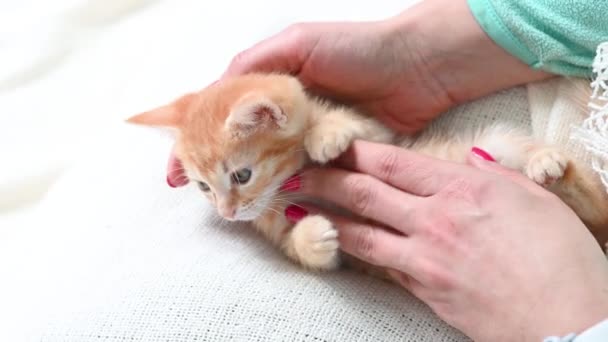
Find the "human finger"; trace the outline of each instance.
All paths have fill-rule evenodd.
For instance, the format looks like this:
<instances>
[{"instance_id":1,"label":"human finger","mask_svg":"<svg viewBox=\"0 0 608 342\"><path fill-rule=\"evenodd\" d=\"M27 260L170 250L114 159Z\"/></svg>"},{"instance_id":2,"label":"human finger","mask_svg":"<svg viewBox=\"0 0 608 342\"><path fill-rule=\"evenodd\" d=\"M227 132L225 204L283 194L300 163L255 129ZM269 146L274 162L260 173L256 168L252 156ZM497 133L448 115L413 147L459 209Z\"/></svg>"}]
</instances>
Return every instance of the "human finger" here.
<instances>
[{"instance_id":1,"label":"human finger","mask_svg":"<svg viewBox=\"0 0 608 342\"><path fill-rule=\"evenodd\" d=\"M253 72L284 72L294 75L298 74L308 58L314 45L314 41L310 26L306 24L296 24L277 34L256 44L252 47L241 52L234 57L222 78L227 77L240 75Z\"/></svg>"},{"instance_id":2,"label":"human finger","mask_svg":"<svg viewBox=\"0 0 608 342\"><path fill-rule=\"evenodd\" d=\"M308 196L328 201L362 217L368 218L394 228L404 234L413 234L413 228L412 223L416 221L415 216L420 205L422 198L409 194L384 183L374 177L341 169L332 168L328 169L311 169L301 174L301 186L299 192Z\"/></svg>"},{"instance_id":3,"label":"human finger","mask_svg":"<svg viewBox=\"0 0 608 342\"><path fill-rule=\"evenodd\" d=\"M185 175L183 167L180 161L176 157L173 153L171 153L169 159L167 166L167 173L166 180L169 186L173 187L173 188L182 186L187 185L189 181L187 176Z\"/></svg>"},{"instance_id":4,"label":"human finger","mask_svg":"<svg viewBox=\"0 0 608 342\"><path fill-rule=\"evenodd\" d=\"M348 151L339 159L338 164L351 170L371 175L395 187L419 196L430 196L440 191L453 182L455 178L463 177L467 175L462 165L433 158L396 146L358 140L353 143Z\"/></svg>"}]
</instances>

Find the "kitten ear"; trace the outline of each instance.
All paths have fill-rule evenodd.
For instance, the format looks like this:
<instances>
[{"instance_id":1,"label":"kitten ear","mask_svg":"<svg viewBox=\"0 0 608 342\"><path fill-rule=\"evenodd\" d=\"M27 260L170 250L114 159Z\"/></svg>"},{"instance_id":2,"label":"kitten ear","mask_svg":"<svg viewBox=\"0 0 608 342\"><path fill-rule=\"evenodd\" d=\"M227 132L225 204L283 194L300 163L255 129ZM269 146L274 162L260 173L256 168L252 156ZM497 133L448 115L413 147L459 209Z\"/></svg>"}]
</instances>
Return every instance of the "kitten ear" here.
<instances>
[{"instance_id":1,"label":"kitten ear","mask_svg":"<svg viewBox=\"0 0 608 342\"><path fill-rule=\"evenodd\" d=\"M144 112L129 118L126 122L142 125L160 127L178 128L179 127L186 112L195 97L194 94L188 94L171 103L149 111Z\"/></svg>"},{"instance_id":2,"label":"kitten ear","mask_svg":"<svg viewBox=\"0 0 608 342\"><path fill-rule=\"evenodd\" d=\"M287 123L287 116L277 104L268 98L250 95L245 97L234 106L226 120L224 128L235 134L243 136L247 136L263 129L273 127L284 128Z\"/></svg>"}]
</instances>

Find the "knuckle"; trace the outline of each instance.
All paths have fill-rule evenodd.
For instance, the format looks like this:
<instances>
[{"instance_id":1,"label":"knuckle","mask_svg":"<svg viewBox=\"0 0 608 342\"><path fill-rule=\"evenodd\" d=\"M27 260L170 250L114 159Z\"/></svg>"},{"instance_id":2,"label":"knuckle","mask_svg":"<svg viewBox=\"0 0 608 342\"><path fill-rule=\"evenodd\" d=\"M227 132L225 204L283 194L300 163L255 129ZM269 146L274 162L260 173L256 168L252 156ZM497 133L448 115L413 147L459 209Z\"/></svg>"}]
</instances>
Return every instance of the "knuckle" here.
<instances>
[{"instance_id":1,"label":"knuckle","mask_svg":"<svg viewBox=\"0 0 608 342\"><path fill-rule=\"evenodd\" d=\"M439 215L433 218L428 220L424 225L424 231L428 239L431 244L436 246L440 246L444 248L451 246L455 238L457 228L454 224L449 218Z\"/></svg>"},{"instance_id":2,"label":"knuckle","mask_svg":"<svg viewBox=\"0 0 608 342\"><path fill-rule=\"evenodd\" d=\"M358 214L365 216L375 196L371 180L368 176L364 176L358 175L352 178L347 182L347 186L350 190L350 195L349 204L352 210Z\"/></svg>"},{"instance_id":3,"label":"knuckle","mask_svg":"<svg viewBox=\"0 0 608 342\"><path fill-rule=\"evenodd\" d=\"M439 193L444 197L452 199L464 199L473 202L477 192L475 187L472 182L468 179L460 177L453 180Z\"/></svg>"},{"instance_id":4,"label":"knuckle","mask_svg":"<svg viewBox=\"0 0 608 342\"><path fill-rule=\"evenodd\" d=\"M454 286L454 281L447 270L443 270L442 268L434 267L429 267L426 271L426 276L429 287L436 288L434 289L445 291L452 289Z\"/></svg>"},{"instance_id":5,"label":"knuckle","mask_svg":"<svg viewBox=\"0 0 608 342\"><path fill-rule=\"evenodd\" d=\"M249 50L244 50L235 55L232 59L230 63L230 67L234 68L243 66L248 59L249 51L251 50L247 49Z\"/></svg>"},{"instance_id":6,"label":"knuckle","mask_svg":"<svg viewBox=\"0 0 608 342\"><path fill-rule=\"evenodd\" d=\"M394 177L398 169L399 160L397 151L391 149L382 155L380 159L378 165L380 177L384 180L388 180Z\"/></svg>"},{"instance_id":7,"label":"knuckle","mask_svg":"<svg viewBox=\"0 0 608 342\"><path fill-rule=\"evenodd\" d=\"M432 184L436 182L436 175L434 171L425 166L423 167L417 167L413 165L408 165L409 169L405 172L412 175L412 179L415 179L418 183L423 184ZM402 173L404 169L403 165L400 165Z\"/></svg>"},{"instance_id":8,"label":"knuckle","mask_svg":"<svg viewBox=\"0 0 608 342\"><path fill-rule=\"evenodd\" d=\"M373 229L369 228L360 229L356 236L355 241L354 250L355 248L355 254L361 258L373 264L377 262L376 258L374 238L375 233Z\"/></svg>"},{"instance_id":9,"label":"knuckle","mask_svg":"<svg viewBox=\"0 0 608 342\"><path fill-rule=\"evenodd\" d=\"M285 29L284 34L288 36L292 42L296 43L296 42L300 41L308 34L309 30L309 24L300 22L301 23L295 23L290 25Z\"/></svg>"},{"instance_id":10,"label":"knuckle","mask_svg":"<svg viewBox=\"0 0 608 342\"><path fill-rule=\"evenodd\" d=\"M418 270L420 276L420 280L424 286L433 290L446 291L455 288L455 280L454 273L448 268L439 266L436 262L431 261L430 259L424 258L419 261Z\"/></svg>"}]
</instances>

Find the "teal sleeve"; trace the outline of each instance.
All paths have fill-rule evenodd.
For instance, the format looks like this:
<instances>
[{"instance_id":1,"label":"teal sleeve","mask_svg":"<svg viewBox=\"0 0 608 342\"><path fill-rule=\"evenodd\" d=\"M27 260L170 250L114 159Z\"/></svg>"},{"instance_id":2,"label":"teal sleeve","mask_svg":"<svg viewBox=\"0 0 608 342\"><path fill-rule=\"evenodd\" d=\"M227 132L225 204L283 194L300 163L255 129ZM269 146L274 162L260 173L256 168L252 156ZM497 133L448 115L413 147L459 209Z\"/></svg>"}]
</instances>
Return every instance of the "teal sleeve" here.
<instances>
[{"instance_id":1,"label":"teal sleeve","mask_svg":"<svg viewBox=\"0 0 608 342\"><path fill-rule=\"evenodd\" d=\"M496 43L533 68L561 75L589 77L592 73L591 67L597 46L602 42L608 41L608 0L468 0L469 6L474 16L482 28Z\"/></svg>"}]
</instances>

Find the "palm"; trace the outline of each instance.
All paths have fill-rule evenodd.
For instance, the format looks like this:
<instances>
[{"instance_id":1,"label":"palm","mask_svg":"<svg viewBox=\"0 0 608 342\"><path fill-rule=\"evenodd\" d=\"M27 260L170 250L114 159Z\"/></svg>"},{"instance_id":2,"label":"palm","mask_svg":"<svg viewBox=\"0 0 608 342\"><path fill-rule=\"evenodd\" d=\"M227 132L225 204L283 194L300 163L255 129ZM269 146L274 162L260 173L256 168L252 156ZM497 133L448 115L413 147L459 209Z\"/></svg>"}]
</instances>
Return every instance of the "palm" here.
<instances>
[{"instance_id":1,"label":"palm","mask_svg":"<svg viewBox=\"0 0 608 342\"><path fill-rule=\"evenodd\" d=\"M408 64L406 56L397 55L394 51L409 51L405 46L397 46L404 43L396 36L379 40L372 23L369 28L358 24L325 24L316 26L314 31L326 32L322 34L308 34L315 44L297 44L302 48L312 47L310 52L300 54L308 57L303 61L299 75L301 79L313 89L323 94L358 106L383 120L394 128L406 132L412 132L421 129L434 117L451 105L432 92L431 78L413 62ZM411 56L410 60L415 61L415 56Z\"/></svg>"},{"instance_id":2,"label":"palm","mask_svg":"<svg viewBox=\"0 0 608 342\"><path fill-rule=\"evenodd\" d=\"M240 54L233 62L228 74L236 74L252 71L286 71L297 75L306 86L313 92L360 107L371 114L377 116L395 129L406 132L413 132L421 129L433 118L451 105L429 74L415 61L420 60L405 44L402 38L395 34L386 34L379 32L382 28L376 23L361 24L341 23L298 24Z\"/></svg>"}]
</instances>

